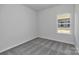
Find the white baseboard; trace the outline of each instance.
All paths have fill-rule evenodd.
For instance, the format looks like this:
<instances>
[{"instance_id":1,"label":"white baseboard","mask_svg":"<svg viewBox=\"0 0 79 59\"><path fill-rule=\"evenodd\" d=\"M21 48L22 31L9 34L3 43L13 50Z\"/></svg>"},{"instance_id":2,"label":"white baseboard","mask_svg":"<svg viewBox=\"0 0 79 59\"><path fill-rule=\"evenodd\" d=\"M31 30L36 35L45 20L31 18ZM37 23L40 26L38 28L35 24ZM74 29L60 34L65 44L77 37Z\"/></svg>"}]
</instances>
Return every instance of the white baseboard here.
<instances>
[{"instance_id":1,"label":"white baseboard","mask_svg":"<svg viewBox=\"0 0 79 59\"><path fill-rule=\"evenodd\" d=\"M59 40L52 38L41 36L39 37L42 38L43 38L51 40L57 41L70 44L74 45L74 43L66 42Z\"/></svg>"},{"instance_id":2,"label":"white baseboard","mask_svg":"<svg viewBox=\"0 0 79 59\"><path fill-rule=\"evenodd\" d=\"M16 45L11 46L5 49L0 51L1 54L1 53L15 47L21 45L21 44L28 42L28 41L33 40L33 39L38 38L38 37L34 37L34 38L29 39L28 41L27 40L19 43L19 44L16 44ZM39 37L39 38L45 38L45 39L54 40L54 41L59 41L60 43L61 41L53 39L47 37ZM64 42L64 43L72 44L72 43ZM79 53L79 49L77 48L78 51ZM62 41L63 42L63 41Z\"/></svg>"},{"instance_id":3,"label":"white baseboard","mask_svg":"<svg viewBox=\"0 0 79 59\"><path fill-rule=\"evenodd\" d=\"M9 47L5 49L0 51L0 53L1 53L8 50L20 45L27 42L36 38L38 37L34 37L34 38L21 42L20 43Z\"/></svg>"}]
</instances>

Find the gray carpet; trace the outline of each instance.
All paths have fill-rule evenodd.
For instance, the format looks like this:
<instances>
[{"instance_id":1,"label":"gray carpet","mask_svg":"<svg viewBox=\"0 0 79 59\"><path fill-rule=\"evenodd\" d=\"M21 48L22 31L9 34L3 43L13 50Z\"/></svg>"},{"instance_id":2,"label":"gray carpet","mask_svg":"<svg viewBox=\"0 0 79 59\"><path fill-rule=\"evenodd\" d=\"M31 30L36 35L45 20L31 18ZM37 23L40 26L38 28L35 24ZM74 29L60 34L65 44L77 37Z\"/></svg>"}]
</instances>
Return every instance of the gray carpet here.
<instances>
[{"instance_id":1,"label":"gray carpet","mask_svg":"<svg viewBox=\"0 0 79 59\"><path fill-rule=\"evenodd\" d=\"M37 38L35 39L34 39L30 41L16 47L2 53L0 53L0 55L78 55L78 54L74 45L64 43L50 40L41 38Z\"/></svg>"}]
</instances>

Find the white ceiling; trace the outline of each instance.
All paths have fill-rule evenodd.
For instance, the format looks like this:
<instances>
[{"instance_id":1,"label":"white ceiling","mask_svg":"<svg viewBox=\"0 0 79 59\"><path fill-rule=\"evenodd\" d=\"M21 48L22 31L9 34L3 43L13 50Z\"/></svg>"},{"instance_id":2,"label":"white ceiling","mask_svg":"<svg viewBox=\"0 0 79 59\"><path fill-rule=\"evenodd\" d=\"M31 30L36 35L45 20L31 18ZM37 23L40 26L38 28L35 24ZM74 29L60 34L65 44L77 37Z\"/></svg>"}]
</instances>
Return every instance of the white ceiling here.
<instances>
[{"instance_id":1,"label":"white ceiling","mask_svg":"<svg viewBox=\"0 0 79 59\"><path fill-rule=\"evenodd\" d=\"M48 8L57 6L59 4L26 4L23 6L27 6L36 11L38 11Z\"/></svg>"}]
</instances>

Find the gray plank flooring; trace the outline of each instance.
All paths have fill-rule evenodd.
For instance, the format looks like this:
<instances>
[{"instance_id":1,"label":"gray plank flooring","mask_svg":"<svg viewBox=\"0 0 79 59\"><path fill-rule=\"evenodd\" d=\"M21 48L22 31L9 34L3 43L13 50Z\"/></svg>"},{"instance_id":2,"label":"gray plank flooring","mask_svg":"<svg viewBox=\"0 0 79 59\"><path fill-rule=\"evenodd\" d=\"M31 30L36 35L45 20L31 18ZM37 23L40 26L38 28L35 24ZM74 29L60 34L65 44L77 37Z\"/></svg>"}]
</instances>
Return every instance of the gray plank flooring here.
<instances>
[{"instance_id":1,"label":"gray plank flooring","mask_svg":"<svg viewBox=\"0 0 79 59\"><path fill-rule=\"evenodd\" d=\"M34 39L30 41L18 46L6 51L2 53L0 53L0 55L78 55L77 51L74 45L64 43L51 40L41 38L38 38Z\"/></svg>"}]
</instances>

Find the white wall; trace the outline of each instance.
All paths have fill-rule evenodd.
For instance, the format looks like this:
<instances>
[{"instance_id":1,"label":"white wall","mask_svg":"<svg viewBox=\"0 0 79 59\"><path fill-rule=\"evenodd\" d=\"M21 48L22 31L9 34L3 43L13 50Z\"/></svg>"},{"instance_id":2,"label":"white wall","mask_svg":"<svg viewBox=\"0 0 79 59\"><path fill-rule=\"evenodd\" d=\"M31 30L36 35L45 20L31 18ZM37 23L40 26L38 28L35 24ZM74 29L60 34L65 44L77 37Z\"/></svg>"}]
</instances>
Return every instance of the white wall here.
<instances>
[{"instance_id":1,"label":"white wall","mask_svg":"<svg viewBox=\"0 0 79 59\"><path fill-rule=\"evenodd\" d=\"M74 12L73 8L74 10L73 5L60 5L53 8L50 8L39 12L39 19L38 17L39 21L39 25L40 29L39 27L39 33L40 35L39 36L43 38L48 38L49 39L58 41L67 43L74 44L74 21L73 12ZM70 34L60 34L56 32L57 27L55 26L57 26L56 19L57 21L56 16L59 14L63 14L64 13L70 13L71 15L71 24L72 34L68 35Z\"/></svg>"},{"instance_id":2,"label":"white wall","mask_svg":"<svg viewBox=\"0 0 79 59\"><path fill-rule=\"evenodd\" d=\"M1 52L7 49L15 46L20 44L24 42L26 42L37 37L37 33L36 30L37 32L36 26L37 28L36 24L36 20L37 22L36 17L36 13L30 9L26 7L25 7L22 5L0 5L0 52Z\"/></svg>"},{"instance_id":3,"label":"white wall","mask_svg":"<svg viewBox=\"0 0 79 59\"><path fill-rule=\"evenodd\" d=\"M75 5L75 35L76 41L75 39L76 45L75 43L77 50L78 48L78 53L79 51L79 5Z\"/></svg>"}]
</instances>

